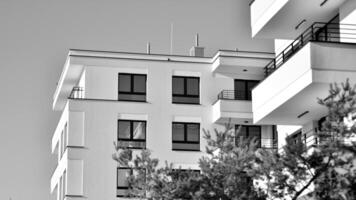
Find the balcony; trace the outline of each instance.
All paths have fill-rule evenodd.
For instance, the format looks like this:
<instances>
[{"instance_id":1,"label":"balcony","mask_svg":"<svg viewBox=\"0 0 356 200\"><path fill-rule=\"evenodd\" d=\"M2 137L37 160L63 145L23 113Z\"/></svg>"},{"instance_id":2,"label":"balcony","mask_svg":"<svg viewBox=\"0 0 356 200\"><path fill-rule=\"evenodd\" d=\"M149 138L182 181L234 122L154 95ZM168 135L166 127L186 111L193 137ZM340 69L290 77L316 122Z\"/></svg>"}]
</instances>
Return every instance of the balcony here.
<instances>
[{"instance_id":1,"label":"balcony","mask_svg":"<svg viewBox=\"0 0 356 200\"><path fill-rule=\"evenodd\" d=\"M213 57L212 72L216 74L223 76L241 79L252 79L259 80L263 78L263 67L267 65L274 57L274 53L262 52L243 51L237 50L219 50L217 54Z\"/></svg>"},{"instance_id":2,"label":"balcony","mask_svg":"<svg viewBox=\"0 0 356 200\"><path fill-rule=\"evenodd\" d=\"M250 4L252 37L263 38L267 38L292 39L301 34L304 29L312 24L312 22L319 21L329 21L331 16L336 16L339 11L339 7L347 0L341 0L309 1L307 2L299 0L256 0Z\"/></svg>"},{"instance_id":3,"label":"balcony","mask_svg":"<svg viewBox=\"0 0 356 200\"><path fill-rule=\"evenodd\" d=\"M213 105L213 122L222 124L227 123L231 120L230 122L234 124L242 124L247 122L251 122L252 118L252 113L251 98L245 95L245 91L239 90L223 90L218 94L217 101Z\"/></svg>"},{"instance_id":4,"label":"balcony","mask_svg":"<svg viewBox=\"0 0 356 200\"><path fill-rule=\"evenodd\" d=\"M277 140L275 140L271 138L261 138L261 148L275 150L279 149L278 148L278 144Z\"/></svg>"},{"instance_id":5,"label":"balcony","mask_svg":"<svg viewBox=\"0 0 356 200\"><path fill-rule=\"evenodd\" d=\"M70 98L75 99L83 99L85 98L84 94L85 94L84 88L82 87L73 87L72 91L70 95Z\"/></svg>"},{"instance_id":6,"label":"balcony","mask_svg":"<svg viewBox=\"0 0 356 200\"><path fill-rule=\"evenodd\" d=\"M356 80L356 69L355 65L356 61L356 25L314 23L273 60L265 67L265 74L266 78L257 86L252 90L253 102L253 115L254 123L265 124L296 125L302 125L312 120L321 118L326 112L325 108L321 106L317 103L317 98L328 98L329 83L343 82L348 78L351 80Z\"/></svg>"}]
</instances>

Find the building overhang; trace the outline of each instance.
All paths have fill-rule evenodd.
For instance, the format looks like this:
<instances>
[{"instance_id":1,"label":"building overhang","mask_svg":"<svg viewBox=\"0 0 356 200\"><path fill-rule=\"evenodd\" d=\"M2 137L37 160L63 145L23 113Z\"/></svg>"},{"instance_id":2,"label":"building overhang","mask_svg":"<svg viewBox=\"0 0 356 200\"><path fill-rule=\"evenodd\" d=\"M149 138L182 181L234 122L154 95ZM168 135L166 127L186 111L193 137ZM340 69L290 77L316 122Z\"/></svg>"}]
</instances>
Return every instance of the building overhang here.
<instances>
[{"instance_id":1,"label":"building overhang","mask_svg":"<svg viewBox=\"0 0 356 200\"><path fill-rule=\"evenodd\" d=\"M68 55L67 59L63 68L63 70L59 80L57 84L57 87L53 97L53 110L63 110L66 104L67 100L70 95L72 91L73 87L77 85L83 72L84 68L84 66L80 64L75 64L73 63L73 59L71 56L71 51Z\"/></svg>"},{"instance_id":2,"label":"building overhang","mask_svg":"<svg viewBox=\"0 0 356 200\"><path fill-rule=\"evenodd\" d=\"M339 8L346 0L326 0L323 4L323 1L310 1L306 2L305 0L255 0L250 7L251 17L251 21L252 37L261 38L295 39L299 35L306 29L304 28L311 26L315 22L326 22L338 14Z\"/></svg>"},{"instance_id":3,"label":"building overhang","mask_svg":"<svg viewBox=\"0 0 356 200\"><path fill-rule=\"evenodd\" d=\"M356 80L356 44L328 43L310 42L294 55L280 67L252 90L252 95L253 103L252 103L254 123L263 124L298 125L302 125L312 120L320 118L326 114L326 108L318 104L318 98L323 99L327 98L329 94L329 84L336 82L336 83L345 82L348 77L351 81Z\"/></svg>"},{"instance_id":4,"label":"building overhang","mask_svg":"<svg viewBox=\"0 0 356 200\"><path fill-rule=\"evenodd\" d=\"M222 124L230 123L233 124L252 124L252 108L251 101L239 100L225 100L219 99L221 100L216 101L213 106L213 123Z\"/></svg>"},{"instance_id":5,"label":"building overhang","mask_svg":"<svg viewBox=\"0 0 356 200\"><path fill-rule=\"evenodd\" d=\"M264 74L263 67L267 65L274 57L274 53L262 52L256 52L238 51L220 50L216 55L213 60L212 67L212 73L220 75L240 79L253 79L258 80L262 79Z\"/></svg>"}]
</instances>

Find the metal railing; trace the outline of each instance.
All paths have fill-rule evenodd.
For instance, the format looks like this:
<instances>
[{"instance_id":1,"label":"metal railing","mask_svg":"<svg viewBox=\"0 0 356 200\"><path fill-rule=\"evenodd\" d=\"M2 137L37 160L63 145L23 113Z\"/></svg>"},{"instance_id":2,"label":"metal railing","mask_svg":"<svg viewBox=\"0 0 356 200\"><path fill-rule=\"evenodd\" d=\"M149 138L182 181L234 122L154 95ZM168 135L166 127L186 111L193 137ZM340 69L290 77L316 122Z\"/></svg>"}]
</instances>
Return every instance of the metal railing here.
<instances>
[{"instance_id":1,"label":"metal railing","mask_svg":"<svg viewBox=\"0 0 356 200\"><path fill-rule=\"evenodd\" d=\"M345 24L331 23L327 23L315 22L308 28L299 36L288 46L269 63L267 65L264 69L265 73L265 77L267 77L271 74L282 65L290 58L310 41L325 42L348 43L356 43L356 24Z\"/></svg>"},{"instance_id":2,"label":"metal railing","mask_svg":"<svg viewBox=\"0 0 356 200\"><path fill-rule=\"evenodd\" d=\"M277 151L278 147L278 143L276 139L270 138L261 138L261 148L268 149L276 149Z\"/></svg>"},{"instance_id":3,"label":"metal railing","mask_svg":"<svg viewBox=\"0 0 356 200\"><path fill-rule=\"evenodd\" d=\"M84 97L84 88L82 87L73 87L72 92L71 90L70 98L77 99L83 99Z\"/></svg>"},{"instance_id":4,"label":"metal railing","mask_svg":"<svg viewBox=\"0 0 356 200\"><path fill-rule=\"evenodd\" d=\"M219 99L224 100L251 100L251 91L241 90L222 90L218 95L218 101Z\"/></svg>"}]
</instances>

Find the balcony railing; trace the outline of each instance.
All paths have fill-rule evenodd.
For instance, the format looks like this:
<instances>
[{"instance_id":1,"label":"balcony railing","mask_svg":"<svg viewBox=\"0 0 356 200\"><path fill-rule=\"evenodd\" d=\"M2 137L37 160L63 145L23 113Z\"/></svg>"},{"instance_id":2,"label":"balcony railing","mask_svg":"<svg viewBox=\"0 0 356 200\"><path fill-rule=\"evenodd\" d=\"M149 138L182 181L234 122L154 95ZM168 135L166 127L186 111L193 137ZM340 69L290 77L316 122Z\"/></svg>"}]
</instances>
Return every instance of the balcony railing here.
<instances>
[{"instance_id":1,"label":"balcony railing","mask_svg":"<svg viewBox=\"0 0 356 200\"><path fill-rule=\"evenodd\" d=\"M77 99L83 99L84 97L84 88L82 87L73 87L72 91L70 95L70 98Z\"/></svg>"},{"instance_id":2,"label":"balcony railing","mask_svg":"<svg viewBox=\"0 0 356 200\"><path fill-rule=\"evenodd\" d=\"M218 100L251 100L251 91L241 90L222 90L218 95Z\"/></svg>"},{"instance_id":3,"label":"balcony railing","mask_svg":"<svg viewBox=\"0 0 356 200\"><path fill-rule=\"evenodd\" d=\"M288 46L269 63L267 65L264 69L265 73L265 77L267 77L286 62L290 58L304 46L311 41L323 42L350 43L356 43L356 24L345 24L331 23L327 23L315 22L308 28L299 36Z\"/></svg>"},{"instance_id":4,"label":"balcony railing","mask_svg":"<svg viewBox=\"0 0 356 200\"><path fill-rule=\"evenodd\" d=\"M261 138L261 147L265 149L273 149L277 150L278 148L278 144L277 140L270 138Z\"/></svg>"}]
</instances>

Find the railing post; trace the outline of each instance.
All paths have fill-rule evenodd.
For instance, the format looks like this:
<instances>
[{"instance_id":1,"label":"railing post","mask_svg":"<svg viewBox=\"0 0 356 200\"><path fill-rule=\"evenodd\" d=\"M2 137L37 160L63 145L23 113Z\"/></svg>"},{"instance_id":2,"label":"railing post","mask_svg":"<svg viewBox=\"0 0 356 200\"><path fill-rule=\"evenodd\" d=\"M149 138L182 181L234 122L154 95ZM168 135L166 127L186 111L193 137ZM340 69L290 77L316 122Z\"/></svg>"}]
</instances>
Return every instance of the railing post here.
<instances>
[{"instance_id":1,"label":"railing post","mask_svg":"<svg viewBox=\"0 0 356 200\"><path fill-rule=\"evenodd\" d=\"M314 40L314 24L312 24L311 29L311 40Z\"/></svg>"},{"instance_id":2,"label":"railing post","mask_svg":"<svg viewBox=\"0 0 356 200\"><path fill-rule=\"evenodd\" d=\"M302 33L300 38L301 42L301 46L303 46L303 42L304 38L303 39L303 35Z\"/></svg>"},{"instance_id":3,"label":"railing post","mask_svg":"<svg viewBox=\"0 0 356 200\"><path fill-rule=\"evenodd\" d=\"M282 51L282 63L284 63L285 57L284 51Z\"/></svg>"}]
</instances>

